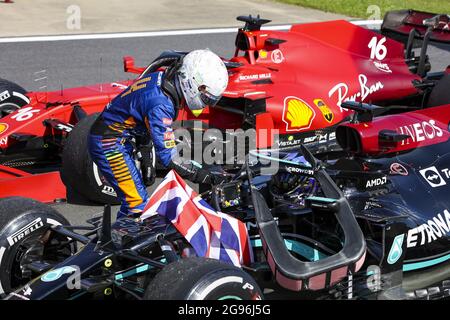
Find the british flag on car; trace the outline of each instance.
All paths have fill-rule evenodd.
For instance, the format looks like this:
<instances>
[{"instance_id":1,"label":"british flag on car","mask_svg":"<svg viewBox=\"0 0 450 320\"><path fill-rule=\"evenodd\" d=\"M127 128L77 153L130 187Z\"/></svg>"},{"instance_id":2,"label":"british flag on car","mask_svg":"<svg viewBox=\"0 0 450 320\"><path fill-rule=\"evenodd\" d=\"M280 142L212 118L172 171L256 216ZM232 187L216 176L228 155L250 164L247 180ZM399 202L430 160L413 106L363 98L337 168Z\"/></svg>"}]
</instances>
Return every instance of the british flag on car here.
<instances>
[{"instance_id":1,"label":"british flag on car","mask_svg":"<svg viewBox=\"0 0 450 320\"><path fill-rule=\"evenodd\" d=\"M253 261L253 255L248 234L247 229L244 223L237 219L221 212L217 212L190 187L185 182L176 172L171 170L151 196L141 217L143 219L158 214L166 217L186 239L192 246L198 256L212 258L232 264L236 266L247 265Z\"/></svg>"}]
</instances>

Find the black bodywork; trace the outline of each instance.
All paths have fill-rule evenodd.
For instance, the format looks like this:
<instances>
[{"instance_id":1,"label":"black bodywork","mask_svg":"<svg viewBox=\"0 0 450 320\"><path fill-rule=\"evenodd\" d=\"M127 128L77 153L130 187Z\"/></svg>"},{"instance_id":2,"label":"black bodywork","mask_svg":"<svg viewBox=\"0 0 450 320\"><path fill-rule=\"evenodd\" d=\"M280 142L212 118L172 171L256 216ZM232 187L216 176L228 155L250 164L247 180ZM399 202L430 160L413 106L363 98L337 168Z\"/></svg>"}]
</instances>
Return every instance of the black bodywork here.
<instances>
[{"instance_id":1,"label":"black bodywork","mask_svg":"<svg viewBox=\"0 0 450 320\"><path fill-rule=\"evenodd\" d=\"M273 290L265 298L302 299L320 298L325 299L433 299L449 295L449 239L450 215L448 211L450 200L444 188L433 188L419 170L433 166L439 169L446 184L450 179L441 171L450 166L448 152L449 142L418 149L402 154L380 158L348 157L323 161L316 158L304 147L285 151L252 153L243 167L235 172L235 177L231 182L219 185L202 195L212 206L245 222L251 238L256 261L243 269L255 278L261 288ZM38 260L28 266L40 276L8 296L7 299L65 299L88 298L142 299L145 288L155 275L170 262L183 258L183 250L191 246L164 217L156 215L141 222L126 218L110 224L110 211L107 206L102 217L90 219L90 227L57 226L52 230L83 244L83 249L58 265L52 266ZM280 172L312 176L319 181L320 190L306 198L303 206L271 200L272 175L264 173L262 161L255 161L260 157L269 158L278 163ZM284 161L285 154L300 153L308 160L309 166ZM437 229L431 234L425 224L432 227L438 218L442 222L438 228L446 232L438 236ZM401 165L401 169L392 167L393 163Z\"/></svg>"}]
</instances>

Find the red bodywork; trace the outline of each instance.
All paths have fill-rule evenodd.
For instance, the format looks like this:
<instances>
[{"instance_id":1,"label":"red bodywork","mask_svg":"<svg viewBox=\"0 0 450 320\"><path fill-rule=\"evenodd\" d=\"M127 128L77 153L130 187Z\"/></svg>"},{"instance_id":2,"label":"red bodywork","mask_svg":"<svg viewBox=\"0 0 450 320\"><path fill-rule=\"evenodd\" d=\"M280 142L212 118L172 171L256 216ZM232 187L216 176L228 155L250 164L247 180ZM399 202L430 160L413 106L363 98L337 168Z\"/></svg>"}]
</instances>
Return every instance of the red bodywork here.
<instances>
[{"instance_id":1,"label":"red bodywork","mask_svg":"<svg viewBox=\"0 0 450 320\"><path fill-rule=\"evenodd\" d=\"M379 41L386 37L343 20L297 25L293 25L289 32L277 31L239 31L248 40L249 48L243 55L233 57L230 61L242 63L241 67L230 70L229 84L224 96L231 98L244 98L252 100L266 98L266 110L273 119L274 128L279 130L281 134L292 134L329 127L341 122L349 113L340 107L340 103L348 99L375 103L381 101L397 99L419 93L411 81L421 78L410 72L404 60L403 45L393 40L387 39L383 42L388 51L382 61L370 58L371 50L368 46L374 37ZM242 124L242 117L232 113L225 115L221 109L209 108L197 118L187 110L180 114L180 118L192 120L200 119L215 127L240 128ZM288 118L289 101L300 101L301 107L296 109L304 112L295 112ZM315 99L321 99L325 105L321 109L315 104ZM273 44L278 40L283 40L281 44ZM297 119L295 117L302 117L308 121Z\"/></svg>"},{"instance_id":2,"label":"red bodywork","mask_svg":"<svg viewBox=\"0 0 450 320\"><path fill-rule=\"evenodd\" d=\"M351 113L339 107L342 101L355 100L374 103L410 96L418 93L412 82L421 78L410 72L404 60L404 48L402 44L371 31L344 21L335 21L295 25L288 31L246 31L240 28L237 40L245 45L239 46L230 62L238 63L239 67L229 68L229 82L223 101L229 99L243 103L231 106L239 112L231 112L219 107L205 109L197 118L186 108L180 111L177 120L200 120L212 127L223 129L241 128L245 117L253 112L255 128L277 129L280 134L294 135L334 126ZM67 89L63 91L29 93L30 104L0 120L0 150L7 152L17 143L20 136L29 135L41 137L52 134L56 127L42 125L44 120L57 119L63 124L75 125L77 121L73 107L79 106L88 114L101 111L107 103L133 81L124 81ZM62 183L52 174L43 176L22 174L20 178L15 178L17 173L3 172L0 176L0 197L25 194L38 200L45 201L61 197ZM124 62L125 71L139 73L145 69L135 67L131 57L125 57ZM259 100L264 101L263 108L256 111L246 110L245 104ZM27 181L20 190L10 187L20 181Z\"/></svg>"},{"instance_id":3,"label":"red bodywork","mask_svg":"<svg viewBox=\"0 0 450 320\"><path fill-rule=\"evenodd\" d=\"M337 131L337 137L343 147L348 146L349 150L357 154L365 156L378 156L389 153L395 153L448 141L450 137L449 127L450 111L450 104L396 115L383 116L376 118L369 122L355 123L347 123L340 125ZM380 132L389 131L408 136L410 136L395 142L387 142L380 139Z\"/></svg>"}]
</instances>

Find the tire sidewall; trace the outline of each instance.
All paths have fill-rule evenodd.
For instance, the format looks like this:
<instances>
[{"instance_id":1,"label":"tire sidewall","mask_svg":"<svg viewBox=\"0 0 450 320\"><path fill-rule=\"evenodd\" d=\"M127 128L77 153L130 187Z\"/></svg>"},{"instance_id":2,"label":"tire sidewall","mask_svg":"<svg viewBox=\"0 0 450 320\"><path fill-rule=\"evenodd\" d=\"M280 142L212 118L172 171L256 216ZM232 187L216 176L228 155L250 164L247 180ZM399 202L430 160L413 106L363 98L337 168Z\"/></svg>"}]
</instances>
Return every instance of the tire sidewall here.
<instances>
[{"instance_id":1,"label":"tire sidewall","mask_svg":"<svg viewBox=\"0 0 450 320\"><path fill-rule=\"evenodd\" d=\"M62 217L56 215L49 212L42 213L35 210L28 210L28 211L18 216L9 222L5 227L0 230L0 295L11 291L10 283L11 269L13 263L20 245L27 239L31 237L40 235L49 230L52 226L64 224L68 224L68 221L63 221Z\"/></svg>"},{"instance_id":2,"label":"tire sidewall","mask_svg":"<svg viewBox=\"0 0 450 320\"><path fill-rule=\"evenodd\" d=\"M242 270L229 268L231 269L226 269L218 270L208 273L197 282L188 293L185 298L187 300L222 300L226 299L239 300L258 300L262 299L262 294L258 286L254 280Z\"/></svg>"},{"instance_id":3,"label":"tire sidewall","mask_svg":"<svg viewBox=\"0 0 450 320\"><path fill-rule=\"evenodd\" d=\"M14 83L4 79L0 79L0 95L1 93L0 102L0 110L1 110L7 107L12 107L15 109L19 109L25 105L29 104L29 99L26 95L26 90ZM5 97L7 98L2 98Z\"/></svg>"}]
</instances>

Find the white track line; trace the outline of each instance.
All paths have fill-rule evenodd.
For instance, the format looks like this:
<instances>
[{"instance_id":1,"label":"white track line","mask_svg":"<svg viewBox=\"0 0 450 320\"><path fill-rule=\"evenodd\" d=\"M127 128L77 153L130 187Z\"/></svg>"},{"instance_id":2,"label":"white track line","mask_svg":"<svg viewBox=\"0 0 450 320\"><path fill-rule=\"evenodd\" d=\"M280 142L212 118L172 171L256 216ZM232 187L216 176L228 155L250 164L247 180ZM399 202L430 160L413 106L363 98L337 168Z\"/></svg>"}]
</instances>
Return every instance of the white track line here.
<instances>
[{"instance_id":1,"label":"white track line","mask_svg":"<svg viewBox=\"0 0 450 320\"><path fill-rule=\"evenodd\" d=\"M162 31L138 32L109 33L89 34L66 35L46 36L9 37L4 38L0 38L0 43L11 43L32 42L55 41L80 40L111 39L125 38L148 37L175 36L207 34L228 33L235 33L239 27L232 27L230 28L195 29ZM369 26L373 25L377 26L381 24L383 20L366 20L362 21L349 21L356 25L362 25ZM288 30L293 25L279 25L277 26L267 26L261 28L264 30Z\"/></svg>"}]
</instances>

